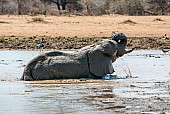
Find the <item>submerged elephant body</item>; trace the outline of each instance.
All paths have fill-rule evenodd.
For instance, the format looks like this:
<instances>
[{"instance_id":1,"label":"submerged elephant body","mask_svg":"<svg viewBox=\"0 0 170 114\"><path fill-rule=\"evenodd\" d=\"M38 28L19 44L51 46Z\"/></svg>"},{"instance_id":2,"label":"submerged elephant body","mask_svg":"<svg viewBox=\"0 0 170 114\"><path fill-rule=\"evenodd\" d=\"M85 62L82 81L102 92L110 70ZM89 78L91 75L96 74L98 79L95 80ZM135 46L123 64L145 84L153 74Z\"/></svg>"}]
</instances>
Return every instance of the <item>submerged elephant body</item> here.
<instances>
[{"instance_id":1,"label":"submerged elephant body","mask_svg":"<svg viewBox=\"0 0 170 114\"><path fill-rule=\"evenodd\" d=\"M25 69L23 76L23 80L39 80L58 79L64 79L75 78L79 78L83 77L86 78L89 76L90 78L91 74L89 72L88 64L86 54L79 55L75 54L71 54L60 52L54 51L56 52L49 52L41 55L36 58L29 63Z\"/></svg>"},{"instance_id":2,"label":"submerged elephant body","mask_svg":"<svg viewBox=\"0 0 170 114\"><path fill-rule=\"evenodd\" d=\"M23 75L21 79L24 80L39 80L60 79L70 79L89 78L98 79L103 77L104 75L108 74L112 74L114 71L112 64L118 57L122 56L128 52L125 50L125 46L127 42L127 38L123 35L122 34L116 36L112 38L114 40L104 40L100 41L95 44L88 46L85 47L73 53L67 53L58 51L48 52L40 55L35 58L28 63L25 68L24 71Z\"/></svg>"}]
</instances>

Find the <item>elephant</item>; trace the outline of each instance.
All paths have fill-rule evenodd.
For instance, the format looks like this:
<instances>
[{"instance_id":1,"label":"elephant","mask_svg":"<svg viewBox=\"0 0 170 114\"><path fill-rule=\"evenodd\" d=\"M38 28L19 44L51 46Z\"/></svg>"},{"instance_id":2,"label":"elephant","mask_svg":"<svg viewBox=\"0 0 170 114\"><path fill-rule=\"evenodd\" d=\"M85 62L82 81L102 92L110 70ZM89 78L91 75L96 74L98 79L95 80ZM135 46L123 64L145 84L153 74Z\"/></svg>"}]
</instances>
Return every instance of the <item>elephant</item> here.
<instances>
[{"instance_id":1,"label":"elephant","mask_svg":"<svg viewBox=\"0 0 170 114\"><path fill-rule=\"evenodd\" d=\"M39 55L30 61L25 67L21 80L27 81L40 80L44 80L63 79L78 79L83 78L98 79L102 79L103 76L107 74L112 74L114 71L112 64L112 63L116 61L116 59L122 56L127 53L131 52L132 50L128 51L124 50L127 43L127 37L122 33L118 33L120 34L113 35L112 40L107 39L99 41L94 44L87 46L84 47L77 51L72 53L68 53L60 51L53 51L44 53Z\"/></svg>"}]
</instances>

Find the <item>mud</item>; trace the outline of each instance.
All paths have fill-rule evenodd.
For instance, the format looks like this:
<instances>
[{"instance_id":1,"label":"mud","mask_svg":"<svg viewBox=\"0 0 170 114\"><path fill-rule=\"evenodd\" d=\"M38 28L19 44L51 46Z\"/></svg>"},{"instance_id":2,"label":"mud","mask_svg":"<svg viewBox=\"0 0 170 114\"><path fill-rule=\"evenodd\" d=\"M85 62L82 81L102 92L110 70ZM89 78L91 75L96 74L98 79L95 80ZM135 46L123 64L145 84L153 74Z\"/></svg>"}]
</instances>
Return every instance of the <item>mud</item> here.
<instances>
[{"instance_id":1,"label":"mud","mask_svg":"<svg viewBox=\"0 0 170 114\"><path fill-rule=\"evenodd\" d=\"M170 53L164 53L159 50L142 50L138 51L135 51L118 59L113 65L116 72L113 74L118 76L110 80L91 80L87 79L73 80L56 80L34 81L27 82L19 80L22 74L25 64L31 59L36 56L41 52L37 51L0 51L1 54L0 59L0 114L6 114L11 113L24 114L22 113L31 114L44 114L48 113L53 114L68 114L72 113L77 114L94 113L99 114L110 114L117 113L121 114L128 113L132 114L141 113L168 114L170 111L170 63ZM131 73L132 78L125 78Z\"/></svg>"},{"instance_id":2,"label":"mud","mask_svg":"<svg viewBox=\"0 0 170 114\"><path fill-rule=\"evenodd\" d=\"M42 41L45 47L43 48L47 50L51 49L68 50L75 49L79 49L85 46L93 44L98 41L104 39L112 39L108 37L96 37L90 38L88 37L80 38L76 36L74 37L58 37L40 36L27 37L5 36L0 36L0 49L3 50L36 50L39 42ZM170 49L170 37L166 37L165 36L161 37L129 37L127 47L128 48L138 47L135 49L160 49L165 48Z\"/></svg>"}]
</instances>

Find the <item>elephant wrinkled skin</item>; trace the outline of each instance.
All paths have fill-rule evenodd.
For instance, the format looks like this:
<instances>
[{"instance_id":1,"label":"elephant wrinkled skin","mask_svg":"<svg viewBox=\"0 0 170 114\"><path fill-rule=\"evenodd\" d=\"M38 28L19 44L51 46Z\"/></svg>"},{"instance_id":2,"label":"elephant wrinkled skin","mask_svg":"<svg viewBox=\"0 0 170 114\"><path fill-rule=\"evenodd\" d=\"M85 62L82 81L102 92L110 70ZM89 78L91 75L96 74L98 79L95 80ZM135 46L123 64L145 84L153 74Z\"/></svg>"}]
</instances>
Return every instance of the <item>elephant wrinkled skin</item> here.
<instances>
[{"instance_id":1,"label":"elephant wrinkled skin","mask_svg":"<svg viewBox=\"0 0 170 114\"><path fill-rule=\"evenodd\" d=\"M27 81L36 80L40 80L61 79L73 79L86 78L99 79L103 77L104 75L108 74L112 74L114 71L112 64L116 59L126 53L125 47L126 43L122 44L121 43L119 48L119 43L114 40L102 40L92 45L84 47L81 49L73 53L67 53L58 51L48 52L40 55L36 57L27 64L24 70L23 75L21 79Z\"/></svg>"}]
</instances>

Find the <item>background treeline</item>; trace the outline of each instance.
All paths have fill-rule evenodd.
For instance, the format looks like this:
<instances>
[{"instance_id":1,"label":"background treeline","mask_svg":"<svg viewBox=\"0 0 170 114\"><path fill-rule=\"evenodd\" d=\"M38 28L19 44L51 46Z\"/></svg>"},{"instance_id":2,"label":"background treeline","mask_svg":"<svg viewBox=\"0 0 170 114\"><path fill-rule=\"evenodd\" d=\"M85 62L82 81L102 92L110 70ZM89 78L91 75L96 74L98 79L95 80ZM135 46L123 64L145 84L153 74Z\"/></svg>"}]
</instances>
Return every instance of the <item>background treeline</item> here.
<instances>
[{"instance_id":1,"label":"background treeline","mask_svg":"<svg viewBox=\"0 0 170 114\"><path fill-rule=\"evenodd\" d=\"M35 15L39 14L50 15L69 15L73 14L76 15L103 15L108 14L108 15L113 13L127 15L170 15L170 0L0 0L0 14L2 15L6 14L19 15Z\"/></svg>"}]
</instances>

